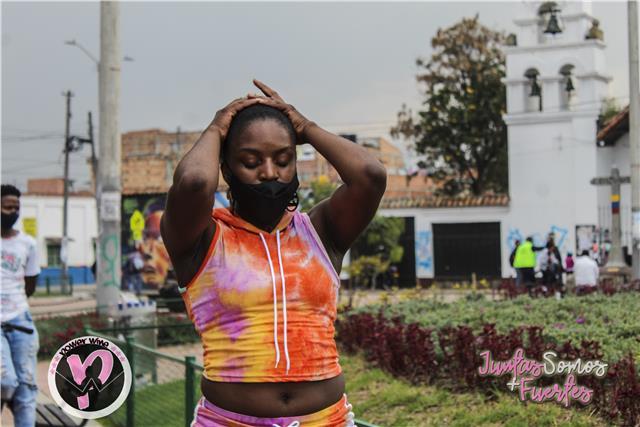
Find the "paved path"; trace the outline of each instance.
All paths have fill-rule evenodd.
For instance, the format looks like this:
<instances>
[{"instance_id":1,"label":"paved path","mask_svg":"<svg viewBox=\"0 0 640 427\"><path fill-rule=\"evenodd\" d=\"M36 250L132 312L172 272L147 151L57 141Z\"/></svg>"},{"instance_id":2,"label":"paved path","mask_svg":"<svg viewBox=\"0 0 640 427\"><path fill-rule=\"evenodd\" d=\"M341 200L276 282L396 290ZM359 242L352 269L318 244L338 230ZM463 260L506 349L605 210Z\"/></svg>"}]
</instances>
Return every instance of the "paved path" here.
<instances>
[{"instance_id":1,"label":"paved path","mask_svg":"<svg viewBox=\"0 0 640 427\"><path fill-rule=\"evenodd\" d=\"M48 316L57 315L72 315L88 311L95 311L96 303L96 294L95 285L79 285L75 286L73 295L69 296L34 296L29 298L29 302L31 313L36 319ZM38 294L44 290L37 288Z\"/></svg>"},{"instance_id":2,"label":"paved path","mask_svg":"<svg viewBox=\"0 0 640 427\"><path fill-rule=\"evenodd\" d=\"M95 285L77 285L74 289L74 295L70 296L39 296L30 298L29 301L32 313L36 319L56 315L62 315L69 316L84 312L95 310L96 304L96 294ZM465 290L441 289L433 290L431 289L421 290L421 299L428 299L434 298L443 302L453 302L463 297L470 292ZM379 301L385 291L370 291L358 291L354 300L354 305L358 307L364 305L373 304ZM403 293L407 290L402 290L397 293L389 291L389 302L393 303L399 299L403 298ZM341 289L340 296L340 303L345 305L348 300L348 294L346 289ZM484 293L488 299L492 299L492 294L490 290L479 290L478 292Z\"/></svg>"},{"instance_id":3,"label":"paved path","mask_svg":"<svg viewBox=\"0 0 640 427\"><path fill-rule=\"evenodd\" d=\"M447 303L454 302L468 295L472 291L466 290L442 289L426 289L421 291L418 299L433 299ZM372 291L358 291L354 299L354 306L357 307L379 303L385 292L380 290ZM392 291L388 291L389 303L394 303L406 297L407 289L402 289L396 293ZM348 291L345 290L340 291L340 304L346 304L348 301ZM476 292L484 294L488 300L492 300L494 296L489 288L476 291ZM496 290L495 295L495 299L500 299L499 295Z\"/></svg>"}]
</instances>

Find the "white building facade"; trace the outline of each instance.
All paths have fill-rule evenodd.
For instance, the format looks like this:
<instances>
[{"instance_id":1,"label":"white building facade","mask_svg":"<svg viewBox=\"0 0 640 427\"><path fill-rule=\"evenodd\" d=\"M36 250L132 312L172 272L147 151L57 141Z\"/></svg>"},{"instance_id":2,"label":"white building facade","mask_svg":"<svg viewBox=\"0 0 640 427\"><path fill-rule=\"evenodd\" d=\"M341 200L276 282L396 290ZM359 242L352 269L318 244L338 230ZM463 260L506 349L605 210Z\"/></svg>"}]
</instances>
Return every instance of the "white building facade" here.
<instances>
[{"instance_id":1,"label":"white building facade","mask_svg":"<svg viewBox=\"0 0 640 427\"><path fill-rule=\"evenodd\" d=\"M59 283L60 271L60 252L63 234L63 198L59 196L27 195L21 196L20 218L16 225L17 229L33 235L37 242L38 254L42 271L39 285L49 278L52 284ZM94 280L90 270L95 259L94 248L94 242L97 238L97 218L95 198L91 196L70 196L68 204L68 234L69 240L67 258L71 280L75 283L92 283Z\"/></svg>"},{"instance_id":2,"label":"white building facade","mask_svg":"<svg viewBox=\"0 0 640 427\"><path fill-rule=\"evenodd\" d=\"M606 156L596 142L598 117L601 111L603 100L607 97L610 78L606 73L605 44L602 40L586 38L593 21L590 2L563 2L558 4L557 18L563 32L558 34L545 34L551 14L541 13L545 3L537 3L535 16L515 21L521 30L517 33L517 45L506 48L507 113L504 120L508 125L510 205L509 214L505 219L509 235L523 237L530 235L544 237L549 231L561 236L558 242L564 252L576 250L576 226L599 226L599 207L606 206L611 188L594 186L589 182L596 176L610 175L613 155Z\"/></svg>"},{"instance_id":3,"label":"white building facade","mask_svg":"<svg viewBox=\"0 0 640 427\"><path fill-rule=\"evenodd\" d=\"M499 223L501 277L514 275L508 259L516 241L532 236L536 244L543 245L548 234L552 232L563 255L591 246L593 241L602 242L603 231L611 229L611 187L596 187L589 182L595 177L609 176L614 165L619 169L622 176L629 176L630 168L628 135L619 138L615 144L597 143L598 121L611 78L607 72L604 41L593 36L594 19L591 14L591 4L586 2L528 2L523 5L523 18L516 21L518 28L514 44L505 47L506 69L507 111L503 118L508 126L509 202L503 207L471 207L412 209L382 209L382 215L414 217L416 242L416 272L418 278L433 278L437 272L420 262L420 253L434 257L437 265L438 252L434 247L433 227L437 224ZM623 184L621 194L623 245L629 244L631 225L631 192L628 184ZM553 19L562 31L555 34L545 33Z\"/></svg>"}]
</instances>

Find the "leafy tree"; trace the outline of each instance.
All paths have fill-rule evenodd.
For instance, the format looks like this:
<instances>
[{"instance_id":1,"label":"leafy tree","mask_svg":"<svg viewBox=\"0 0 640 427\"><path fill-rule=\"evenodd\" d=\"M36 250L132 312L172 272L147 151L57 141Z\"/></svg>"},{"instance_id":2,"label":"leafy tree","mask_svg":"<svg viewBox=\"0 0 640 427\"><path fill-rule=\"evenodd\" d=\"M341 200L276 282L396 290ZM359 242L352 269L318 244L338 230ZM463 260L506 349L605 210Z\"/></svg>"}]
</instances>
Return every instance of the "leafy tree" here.
<instances>
[{"instance_id":1,"label":"leafy tree","mask_svg":"<svg viewBox=\"0 0 640 427\"><path fill-rule=\"evenodd\" d=\"M375 289L378 276L388 271L390 264L400 262L404 254L404 249L400 244L400 237L404 233L405 225L404 218L376 216L363 233L356 241L351 249L352 260L349 271L356 286L362 286L366 283L370 283L371 289Z\"/></svg>"},{"instance_id":2,"label":"leafy tree","mask_svg":"<svg viewBox=\"0 0 640 427\"><path fill-rule=\"evenodd\" d=\"M306 196L302 198L301 205L302 212L306 212L308 211L319 202L331 196L337 187L335 183L331 182L328 177L324 175L321 175L310 183L311 191Z\"/></svg>"},{"instance_id":3,"label":"leafy tree","mask_svg":"<svg viewBox=\"0 0 640 427\"><path fill-rule=\"evenodd\" d=\"M375 289L376 282L379 275L384 273L388 270L390 263L387 259L385 262L379 254L374 256L362 256L351 262L348 269L352 282L350 287L349 300L349 306L352 305L353 296L356 289L364 287L370 282L371 289Z\"/></svg>"},{"instance_id":4,"label":"leafy tree","mask_svg":"<svg viewBox=\"0 0 640 427\"><path fill-rule=\"evenodd\" d=\"M379 255L383 260L387 260L393 263L401 262L403 255L403 248L399 242L401 236L404 232L405 226L405 222L404 218L394 217L387 217L376 215L369 225L353 245L353 249L357 254L357 256L366 255Z\"/></svg>"},{"instance_id":5,"label":"leafy tree","mask_svg":"<svg viewBox=\"0 0 640 427\"><path fill-rule=\"evenodd\" d=\"M607 125L610 120L621 112L622 110L614 97L608 97L603 100L602 104L600 121L603 127Z\"/></svg>"},{"instance_id":6,"label":"leafy tree","mask_svg":"<svg viewBox=\"0 0 640 427\"><path fill-rule=\"evenodd\" d=\"M416 152L425 156L418 165L440 184L438 193L447 195L468 194L480 195L486 192L506 192L508 183L507 156L507 131L502 116L506 108L506 90L501 80L505 75L505 59L500 47L505 38L503 33L494 31L480 24L477 16L471 19L466 18L447 29L439 29L431 42L433 53L428 61L421 59L416 61L420 71L416 77L418 82L424 85L424 109L418 112L416 117L404 104L398 115L397 124L390 130L394 137L401 136L413 142Z\"/></svg>"}]
</instances>

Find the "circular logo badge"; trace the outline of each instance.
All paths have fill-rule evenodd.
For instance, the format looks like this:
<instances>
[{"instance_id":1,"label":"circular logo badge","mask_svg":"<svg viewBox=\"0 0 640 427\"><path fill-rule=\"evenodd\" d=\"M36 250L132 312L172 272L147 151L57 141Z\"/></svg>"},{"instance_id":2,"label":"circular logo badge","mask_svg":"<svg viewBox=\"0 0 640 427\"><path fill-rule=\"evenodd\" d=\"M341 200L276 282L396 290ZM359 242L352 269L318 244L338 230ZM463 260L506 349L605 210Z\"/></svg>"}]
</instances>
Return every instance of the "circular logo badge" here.
<instances>
[{"instance_id":1,"label":"circular logo badge","mask_svg":"<svg viewBox=\"0 0 640 427\"><path fill-rule=\"evenodd\" d=\"M132 381L131 368L124 352L109 340L93 336L86 336L71 340L61 347L51 361L48 373L48 383L51 394L55 402L67 413L78 418L93 419L106 416L117 410L125 401L129 393Z\"/></svg>"}]
</instances>

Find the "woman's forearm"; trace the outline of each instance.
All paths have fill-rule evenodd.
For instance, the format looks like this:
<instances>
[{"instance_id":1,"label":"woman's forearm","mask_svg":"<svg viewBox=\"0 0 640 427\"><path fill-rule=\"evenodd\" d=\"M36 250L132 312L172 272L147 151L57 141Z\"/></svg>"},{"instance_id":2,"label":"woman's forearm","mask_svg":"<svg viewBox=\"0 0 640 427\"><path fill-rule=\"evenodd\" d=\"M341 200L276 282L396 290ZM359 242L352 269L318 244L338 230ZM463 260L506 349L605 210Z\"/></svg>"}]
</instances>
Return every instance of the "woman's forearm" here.
<instances>
[{"instance_id":1,"label":"woman's forearm","mask_svg":"<svg viewBox=\"0 0 640 427\"><path fill-rule=\"evenodd\" d=\"M220 137L220 133L214 128L209 127L205 130L191 149L179 162L174 173L173 180L173 185L179 189L190 191L201 191L207 194L213 194L217 188L219 175L220 149L221 144Z\"/></svg>"},{"instance_id":2,"label":"woman's forearm","mask_svg":"<svg viewBox=\"0 0 640 427\"><path fill-rule=\"evenodd\" d=\"M337 171L344 183L348 186L363 184L383 191L386 184L386 171L382 163L363 147L344 138L336 135L323 129L313 122L304 130L304 140L313 146Z\"/></svg>"}]
</instances>

